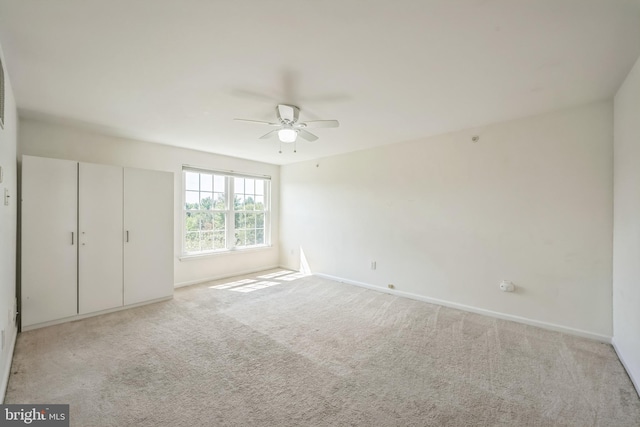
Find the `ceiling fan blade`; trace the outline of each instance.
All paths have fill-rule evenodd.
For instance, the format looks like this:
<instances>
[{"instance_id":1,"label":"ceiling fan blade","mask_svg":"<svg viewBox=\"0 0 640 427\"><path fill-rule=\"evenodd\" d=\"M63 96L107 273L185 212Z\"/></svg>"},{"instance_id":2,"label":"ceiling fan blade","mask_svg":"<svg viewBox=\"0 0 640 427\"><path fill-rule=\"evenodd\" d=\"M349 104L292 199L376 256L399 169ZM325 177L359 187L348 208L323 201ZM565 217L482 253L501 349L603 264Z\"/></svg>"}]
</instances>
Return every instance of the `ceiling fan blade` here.
<instances>
[{"instance_id":1,"label":"ceiling fan blade","mask_svg":"<svg viewBox=\"0 0 640 427\"><path fill-rule=\"evenodd\" d=\"M240 89L233 89L230 94L237 97L240 97L252 99L272 103L270 104L277 103L279 100L271 96L261 93L248 90Z\"/></svg>"},{"instance_id":2,"label":"ceiling fan blade","mask_svg":"<svg viewBox=\"0 0 640 427\"><path fill-rule=\"evenodd\" d=\"M317 136L303 129L299 129L298 131L298 135L304 139L310 142L316 141L318 138Z\"/></svg>"},{"instance_id":3,"label":"ceiling fan blade","mask_svg":"<svg viewBox=\"0 0 640 427\"><path fill-rule=\"evenodd\" d=\"M290 122L295 122L298 118L298 110L291 105L283 104L279 104L277 108L278 112L278 116L283 120Z\"/></svg>"},{"instance_id":4,"label":"ceiling fan blade","mask_svg":"<svg viewBox=\"0 0 640 427\"><path fill-rule=\"evenodd\" d=\"M277 130L273 130L262 136L258 139L268 139L277 136L279 129L275 129Z\"/></svg>"},{"instance_id":5,"label":"ceiling fan blade","mask_svg":"<svg viewBox=\"0 0 640 427\"><path fill-rule=\"evenodd\" d=\"M334 128L339 127L339 122L336 120L315 120L311 121L307 121L299 124L304 125L304 127L313 128Z\"/></svg>"},{"instance_id":6,"label":"ceiling fan blade","mask_svg":"<svg viewBox=\"0 0 640 427\"><path fill-rule=\"evenodd\" d=\"M271 122L255 120L247 119L234 118L235 121L239 121L252 123L261 124L265 124L271 126L280 126L280 124Z\"/></svg>"}]
</instances>

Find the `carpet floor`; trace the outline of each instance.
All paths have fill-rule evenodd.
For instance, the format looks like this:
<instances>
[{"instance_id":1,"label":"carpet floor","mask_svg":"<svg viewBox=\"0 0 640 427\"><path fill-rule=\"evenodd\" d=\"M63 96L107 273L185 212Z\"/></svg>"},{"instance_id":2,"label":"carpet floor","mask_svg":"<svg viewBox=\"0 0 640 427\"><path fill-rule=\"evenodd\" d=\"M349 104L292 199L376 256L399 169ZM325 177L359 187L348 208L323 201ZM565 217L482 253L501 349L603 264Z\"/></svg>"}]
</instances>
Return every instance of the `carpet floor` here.
<instances>
[{"instance_id":1,"label":"carpet floor","mask_svg":"<svg viewBox=\"0 0 640 427\"><path fill-rule=\"evenodd\" d=\"M487 426L640 426L640 400L610 345L556 332L407 299L311 276L277 270L177 289L173 300L22 333L18 337L5 403L70 403L71 426Z\"/></svg>"}]
</instances>

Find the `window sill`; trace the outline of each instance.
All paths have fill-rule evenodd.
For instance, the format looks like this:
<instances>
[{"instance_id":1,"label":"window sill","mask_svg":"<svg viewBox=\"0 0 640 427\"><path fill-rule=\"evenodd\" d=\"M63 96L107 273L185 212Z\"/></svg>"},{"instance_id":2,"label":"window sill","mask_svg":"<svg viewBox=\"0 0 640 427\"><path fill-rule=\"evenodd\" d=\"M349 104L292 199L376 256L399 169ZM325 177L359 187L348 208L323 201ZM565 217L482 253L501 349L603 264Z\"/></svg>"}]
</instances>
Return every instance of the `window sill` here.
<instances>
[{"instance_id":1,"label":"window sill","mask_svg":"<svg viewBox=\"0 0 640 427\"><path fill-rule=\"evenodd\" d=\"M203 253L193 254L183 254L178 257L179 261L187 261L198 260L223 256L230 255L234 255L265 251L273 248L273 245L267 245L263 246L259 246L250 248L242 249L237 249Z\"/></svg>"}]
</instances>

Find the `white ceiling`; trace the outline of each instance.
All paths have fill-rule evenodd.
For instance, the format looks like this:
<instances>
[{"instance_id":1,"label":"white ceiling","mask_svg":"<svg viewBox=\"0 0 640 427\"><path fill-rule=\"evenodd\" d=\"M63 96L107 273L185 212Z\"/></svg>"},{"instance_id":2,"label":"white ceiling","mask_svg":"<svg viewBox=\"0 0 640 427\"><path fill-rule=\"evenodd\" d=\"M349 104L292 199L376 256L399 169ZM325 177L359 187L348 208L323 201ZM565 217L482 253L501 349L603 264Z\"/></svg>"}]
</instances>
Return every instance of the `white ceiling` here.
<instances>
[{"instance_id":1,"label":"white ceiling","mask_svg":"<svg viewBox=\"0 0 640 427\"><path fill-rule=\"evenodd\" d=\"M611 98L640 54L640 0L221 0L0 0L0 42L21 115L80 124L116 135L279 164L284 164L433 135ZM279 155L277 140L257 140L270 128L231 120L235 117L272 121L279 101L300 106L302 119L339 119L341 128L313 130L321 138L315 143L299 142L297 155L287 145Z\"/></svg>"}]
</instances>

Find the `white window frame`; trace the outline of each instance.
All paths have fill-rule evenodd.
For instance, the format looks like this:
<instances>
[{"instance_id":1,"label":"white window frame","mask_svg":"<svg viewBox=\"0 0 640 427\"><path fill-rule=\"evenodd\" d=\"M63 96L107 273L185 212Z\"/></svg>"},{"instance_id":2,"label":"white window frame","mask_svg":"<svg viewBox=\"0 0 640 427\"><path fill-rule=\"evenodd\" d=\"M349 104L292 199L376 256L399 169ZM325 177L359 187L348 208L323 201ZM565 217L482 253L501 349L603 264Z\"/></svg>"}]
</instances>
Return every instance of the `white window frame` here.
<instances>
[{"instance_id":1,"label":"white window frame","mask_svg":"<svg viewBox=\"0 0 640 427\"><path fill-rule=\"evenodd\" d=\"M182 170L182 195L181 216L182 214L181 251L182 257L196 257L227 253L248 251L271 247L271 177L267 175L259 175L198 167L183 165ZM223 249L217 249L193 252L186 252L186 237L187 233L186 226L186 172L200 173L224 176L225 180L225 210L211 210L211 212L224 212L225 218L225 237L226 247ZM264 243L262 244L247 246L236 246L235 229L235 214L246 211L235 210L235 197L234 178L257 179L264 181Z\"/></svg>"}]
</instances>

